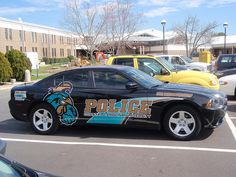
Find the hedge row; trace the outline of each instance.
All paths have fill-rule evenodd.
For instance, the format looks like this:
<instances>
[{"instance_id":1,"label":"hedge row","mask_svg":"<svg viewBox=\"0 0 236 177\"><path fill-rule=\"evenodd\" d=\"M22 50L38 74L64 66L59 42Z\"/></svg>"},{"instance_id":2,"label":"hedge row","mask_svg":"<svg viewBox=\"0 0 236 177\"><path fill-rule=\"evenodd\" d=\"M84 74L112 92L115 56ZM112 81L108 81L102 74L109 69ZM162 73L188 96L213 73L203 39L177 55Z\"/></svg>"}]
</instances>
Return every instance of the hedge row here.
<instances>
[{"instance_id":1,"label":"hedge row","mask_svg":"<svg viewBox=\"0 0 236 177\"><path fill-rule=\"evenodd\" d=\"M47 57L42 58L42 62L45 62L45 64L49 64L60 63L67 63L71 61L72 59L71 60L70 56L66 58L45 58Z\"/></svg>"},{"instance_id":2,"label":"hedge row","mask_svg":"<svg viewBox=\"0 0 236 177\"><path fill-rule=\"evenodd\" d=\"M27 69L31 71L31 63L29 59L29 58L26 57L26 55L18 50L13 49L9 51L5 54L5 57L3 53L0 53L0 75L0 82L10 81L10 78L14 78L19 81L24 81L24 74Z\"/></svg>"}]
</instances>

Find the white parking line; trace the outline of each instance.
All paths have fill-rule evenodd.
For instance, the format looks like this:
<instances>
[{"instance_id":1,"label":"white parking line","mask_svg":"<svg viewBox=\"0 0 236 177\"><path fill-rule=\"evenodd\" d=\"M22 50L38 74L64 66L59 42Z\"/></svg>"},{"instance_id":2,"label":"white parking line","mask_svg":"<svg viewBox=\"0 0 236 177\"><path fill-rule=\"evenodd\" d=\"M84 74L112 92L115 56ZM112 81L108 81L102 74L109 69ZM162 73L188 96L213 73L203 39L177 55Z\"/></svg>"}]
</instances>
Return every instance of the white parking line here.
<instances>
[{"instance_id":1,"label":"white parking line","mask_svg":"<svg viewBox=\"0 0 236 177\"><path fill-rule=\"evenodd\" d=\"M234 138L236 142L236 129L233 122L232 121L228 114L229 113L226 113L225 118L228 125L234 137Z\"/></svg>"},{"instance_id":2,"label":"white parking line","mask_svg":"<svg viewBox=\"0 0 236 177\"><path fill-rule=\"evenodd\" d=\"M97 146L116 147L133 148L137 148L156 149L162 149L175 150L179 150L198 151L217 152L236 153L236 149L228 149L210 148L191 147L172 146L166 146L152 145L148 145L130 144L126 144L108 143L88 142L72 142L54 141L37 140L23 139L19 139L5 138L1 138L2 140L7 141L16 142L35 143L51 144L68 145L78 145Z\"/></svg>"},{"instance_id":3,"label":"white parking line","mask_svg":"<svg viewBox=\"0 0 236 177\"><path fill-rule=\"evenodd\" d=\"M235 120L236 118L236 117L230 117L230 119Z\"/></svg>"}]
</instances>

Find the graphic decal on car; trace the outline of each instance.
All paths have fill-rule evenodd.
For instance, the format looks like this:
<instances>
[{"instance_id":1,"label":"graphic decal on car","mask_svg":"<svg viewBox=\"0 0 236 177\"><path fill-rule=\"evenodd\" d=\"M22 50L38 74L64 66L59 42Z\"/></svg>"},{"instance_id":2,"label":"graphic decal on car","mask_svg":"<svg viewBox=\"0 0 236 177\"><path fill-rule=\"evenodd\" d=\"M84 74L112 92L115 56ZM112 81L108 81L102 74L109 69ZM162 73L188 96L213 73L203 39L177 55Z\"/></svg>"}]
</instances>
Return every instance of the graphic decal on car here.
<instances>
[{"instance_id":1,"label":"graphic decal on car","mask_svg":"<svg viewBox=\"0 0 236 177\"><path fill-rule=\"evenodd\" d=\"M58 86L50 88L47 94L44 98L43 100L44 100L51 104L55 109L60 119L61 123L67 125L71 125L75 123L78 117L78 112L74 104L73 100L70 95L73 89L73 87L71 83L69 82L63 82L58 85Z\"/></svg>"},{"instance_id":2,"label":"graphic decal on car","mask_svg":"<svg viewBox=\"0 0 236 177\"><path fill-rule=\"evenodd\" d=\"M152 104L160 101L164 99L166 100L166 98L148 97L150 98L144 97L140 97L142 98L125 99L121 99L123 100L117 102L115 99L102 99L98 100L94 99L86 99L85 104L85 108L84 115L87 116L93 116L86 122L89 124L121 124L125 122L131 117L135 118L150 119L151 115L151 108Z\"/></svg>"}]
</instances>

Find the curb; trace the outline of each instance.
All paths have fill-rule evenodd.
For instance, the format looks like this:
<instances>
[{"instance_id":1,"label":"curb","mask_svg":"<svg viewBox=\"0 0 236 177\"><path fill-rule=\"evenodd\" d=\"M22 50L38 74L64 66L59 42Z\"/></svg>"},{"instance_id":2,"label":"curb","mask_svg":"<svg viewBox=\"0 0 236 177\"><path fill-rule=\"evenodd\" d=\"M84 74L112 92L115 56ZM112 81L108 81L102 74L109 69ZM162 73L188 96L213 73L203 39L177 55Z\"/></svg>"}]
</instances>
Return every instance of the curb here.
<instances>
[{"instance_id":1,"label":"curb","mask_svg":"<svg viewBox=\"0 0 236 177\"><path fill-rule=\"evenodd\" d=\"M20 85L25 83L23 82L17 82L13 84L8 84L2 85L0 86L0 90L5 90L10 89L15 86Z\"/></svg>"},{"instance_id":2,"label":"curb","mask_svg":"<svg viewBox=\"0 0 236 177\"><path fill-rule=\"evenodd\" d=\"M26 83L27 84L38 82L40 80L34 80L36 81L26 82L17 82L13 84L12 83L8 83L4 85L0 85L0 91L3 90L7 90L13 88L15 86L22 85Z\"/></svg>"}]
</instances>

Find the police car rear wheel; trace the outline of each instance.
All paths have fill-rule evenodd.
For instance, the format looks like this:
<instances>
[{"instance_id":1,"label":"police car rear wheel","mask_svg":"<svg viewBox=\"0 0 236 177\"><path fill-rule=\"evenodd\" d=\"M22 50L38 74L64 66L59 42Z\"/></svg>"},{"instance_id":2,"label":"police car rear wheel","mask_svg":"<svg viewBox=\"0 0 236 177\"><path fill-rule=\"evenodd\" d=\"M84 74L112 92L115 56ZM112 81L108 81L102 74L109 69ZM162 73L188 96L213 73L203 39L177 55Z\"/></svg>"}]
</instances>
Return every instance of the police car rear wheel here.
<instances>
[{"instance_id":1,"label":"police car rear wheel","mask_svg":"<svg viewBox=\"0 0 236 177\"><path fill-rule=\"evenodd\" d=\"M59 121L58 117L55 110L50 106L46 104L39 104L41 105L37 105L31 112L30 116L31 120L31 124L33 128L34 131L40 134L51 134L55 133L58 129L60 124Z\"/></svg>"},{"instance_id":2,"label":"police car rear wheel","mask_svg":"<svg viewBox=\"0 0 236 177\"><path fill-rule=\"evenodd\" d=\"M197 136L199 133L201 129L201 122L197 111L191 107L185 106L179 105L181 106L176 106L170 109L166 114L164 120L164 128L167 134L174 138L174 139L181 140L189 140Z\"/></svg>"}]
</instances>

